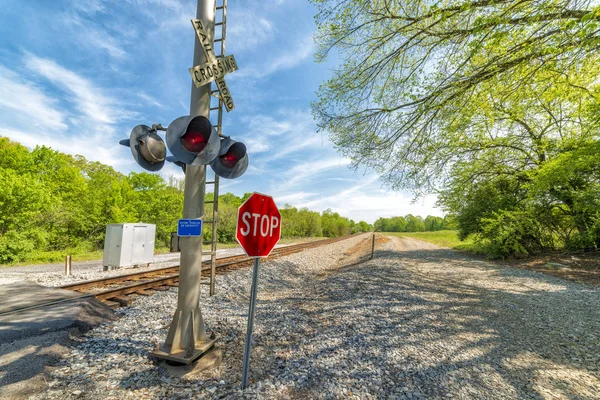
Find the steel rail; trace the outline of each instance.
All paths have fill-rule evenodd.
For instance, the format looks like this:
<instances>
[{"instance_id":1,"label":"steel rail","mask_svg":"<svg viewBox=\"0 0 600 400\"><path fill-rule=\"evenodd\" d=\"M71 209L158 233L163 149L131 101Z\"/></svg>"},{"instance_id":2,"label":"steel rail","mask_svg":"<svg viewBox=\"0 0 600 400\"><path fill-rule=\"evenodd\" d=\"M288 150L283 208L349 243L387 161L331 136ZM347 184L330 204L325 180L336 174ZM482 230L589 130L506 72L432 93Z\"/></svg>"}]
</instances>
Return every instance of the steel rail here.
<instances>
[{"instance_id":1,"label":"steel rail","mask_svg":"<svg viewBox=\"0 0 600 400\"><path fill-rule=\"evenodd\" d=\"M56 288L79 291L100 286L105 286L135 280L147 279L166 274L169 275L179 272L179 265L175 266L160 268L122 275L79 282L58 286ZM319 245L324 245L348 237L341 237L343 238L326 239L313 242L304 243L276 248L269 257L276 257L288 254ZM217 268L225 267L238 264L245 261L251 263L252 259L243 254L219 258ZM202 271L210 271L210 261L205 261L206 268L202 268Z\"/></svg>"},{"instance_id":2,"label":"steel rail","mask_svg":"<svg viewBox=\"0 0 600 400\"><path fill-rule=\"evenodd\" d=\"M63 303L74 302L92 297L104 302L122 295L127 295L162 286L174 286L178 284L179 280L178 270L180 266L173 266L148 271L81 282L73 284L63 285L56 288L71 290L82 293L80 296L72 297L24 307L14 309L1 313L0 316L12 314L32 309L36 309ZM267 260L299 252L307 248L311 248L332 243L343 240L348 238L348 236L338 238L328 239L277 248L270 255ZM95 293L87 293L81 290L85 288L90 288L97 287L102 284L107 285L114 283L124 282L138 278L158 273L175 273L176 274L149 280L117 288L109 289ZM237 255L220 258L219 261L228 261L217 265L217 274L221 275L233 270L236 265L240 268L245 266L244 264L252 265L253 259L244 255ZM210 271L210 266L201 269L203 271ZM210 265L209 261L206 264Z\"/></svg>"}]
</instances>

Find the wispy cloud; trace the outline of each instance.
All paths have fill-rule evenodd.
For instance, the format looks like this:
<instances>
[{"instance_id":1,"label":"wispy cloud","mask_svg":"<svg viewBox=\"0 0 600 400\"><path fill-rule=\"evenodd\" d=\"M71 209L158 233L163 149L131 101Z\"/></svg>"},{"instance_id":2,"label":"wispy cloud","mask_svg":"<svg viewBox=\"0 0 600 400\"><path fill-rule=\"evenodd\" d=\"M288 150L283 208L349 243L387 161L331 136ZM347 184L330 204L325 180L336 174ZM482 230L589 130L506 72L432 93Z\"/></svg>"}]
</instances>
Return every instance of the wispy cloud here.
<instances>
[{"instance_id":1,"label":"wispy cloud","mask_svg":"<svg viewBox=\"0 0 600 400\"><path fill-rule=\"evenodd\" d=\"M17 123L51 130L66 129L65 114L57 109L58 105L58 101L44 94L41 88L30 82L26 81L16 73L12 71L0 66L0 116L4 125L8 121L13 121L13 125Z\"/></svg>"},{"instance_id":2,"label":"wispy cloud","mask_svg":"<svg viewBox=\"0 0 600 400\"><path fill-rule=\"evenodd\" d=\"M100 87L91 80L64 67L52 60L38 57L27 52L24 57L24 64L26 68L21 75L4 67L0 67L0 136L6 136L29 147L45 145L66 153L82 155L89 159L115 166L133 167L136 163L129 157L123 158L124 148L112 139L118 131L124 138L128 136L130 128L120 130L118 123L136 114L127 110L122 99L108 94L107 89ZM29 78L37 80L35 84Z\"/></svg>"},{"instance_id":3,"label":"wispy cloud","mask_svg":"<svg viewBox=\"0 0 600 400\"><path fill-rule=\"evenodd\" d=\"M280 53L274 57L266 57L263 63L248 66L231 75L230 80L251 79L261 79L280 71L290 69L299 65L308 58L312 56L314 47L312 34L303 38L293 47Z\"/></svg>"},{"instance_id":4,"label":"wispy cloud","mask_svg":"<svg viewBox=\"0 0 600 400\"><path fill-rule=\"evenodd\" d=\"M121 46L113 37L107 36L102 32L93 29L89 29L86 34L84 38L82 39L84 43L96 48L105 50L111 57L118 59L123 59L128 54Z\"/></svg>"},{"instance_id":5,"label":"wispy cloud","mask_svg":"<svg viewBox=\"0 0 600 400\"><path fill-rule=\"evenodd\" d=\"M320 147L327 141L316 130L316 126L310 112L306 110L298 110L283 108L273 115L259 114L245 117L241 119L248 127L244 136L249 145L249 153L258 154L273 150L262 162L271 162L289 155L301 152L312 147Z\"/></svg>"},{"instance_id":6,"label":"wispy cloud","mask_svg":"<svg viewBox=\"0 0 600 400\"><path fill-rule=\"evenodd\" d=\"M52 60L38 57L32 54L26 54L25 59L25 64L28 69L45 78L59 87L73 95L72 102L76 109L82 114L90 120L98 123L113 124L121 120L132 118L136 114L123 109L117 100L109 96L104 94L104 90L94 85L91 80L85 78L61 66Z\"/></svg>"},{"instance_id":7,"label":"wispy cloud","mask_svg":"<svg viewBox=\"0 0 600 400\"><path fill-rule=\"evenodd\" d=\"M183 2L178 0L127 0L127 3L131 4L148 18L153 21L153 28L163 31L172 29L179 30L186 29L193 35L190 19L195 17L196 13L196 1L187 1Z\"/></svg>"},{"instance_id":8,"label":"wispy cloud","mask_svg":"<svg viewBox=\"0 0 600 400\"><path fill-rule=\"evenodd\" d=\"M132 157L122 158L123 147L116 142L112 143L107 141L105 136L100 133L80 135L69 135L68 139L64 136L60 134L54 134L39 130L33 131L27 130L7 129L0 127L0 136L7 137L24 145L30 148L34 148L39 145L44 145L56 150L69 154L79 154L90 160L98 161L116 168L126 167L127 166L132 167L136 164ZM101 146L96 145L102 142Z\"/></svg>"},{"instance_id":9,"label":"wispy cloud","mask_svg":"<svg viewBox=\"0 0 600 400\"><path fill-rule=\"evenodd\" d=\"M305 192L299 191L301 192L297 192L290 194L281 196L277 196L275 200L280 206L284 206L286 204L294 205L305 202L306 199L313 198L318 195L318 193L310 192Z\"/></svg>"},{"instance_id":10,"label":"wispy cloud","mask_svg":"<svg viewBox=\"0 0 600 400\"><path fill-rule=\"evenodd\" d=\"M378 176L371 176L361 180L355 185L336 194L331 195L331 194L327 196L327 201L332 204L342 204L351 196L355 195L356 192L358 192L367 187L370 186L379 179ZM318 200L310 201L303 204L303 206L307 207L311 207L317 205L324 200L320 199Z\"/></svg>"},{"instance_id":11,"label":"wispy cloud","mask_svg":"<svg viewBox=\"0 0 600 400\"><path fill-rule=\"evenodd\" d=\"M435 206L437 198L433 196L427 196L414 202L411 195L404 192L400 193L388 192L381 188L378 177L373 175L354 179L355 185L337 193L332 193L328 191L310 196L300 196L294 199L294 194L287 194L281 197L291 199L285 201L299 208L304 207L318 211L330 209L343 215L351 215L355 221L363 220L372 224L379 217L403 216L410 213L423 216L432 215L442 216L444 212ZM274 198L278 203L282 203L281 198Z\"/></svg>"},{"instance_id":12,"label":"wispy cloud","mask_svg":"<svg viewBox=\"0 0 600 400\"><path fill-rule=\"evenodd\" d=\"M160 108L164 108L164 104L159 103L157 99L149 95L142 92L138 92L137 95L140 99L144 101L149 105L151 105Z\"/></svg>"},{"instance_id":13,"label":"wispy cloud","mask_svg":"<svg viewBox=\"0 0 600 400\"><path fill-rule=\"evenodd\" d=\"M91 14L91 15L105 11L104 0L76 0L72 2L73 8L79 12L86 14Z\"/></svg>"},{"instance_id":14,"label":"wispy cloud","mask_svg":"<svg viewBox=\"0 0 600 400\"><path fill-rule=\"evenodd\" d=\"M117 37L103 25L98 25L96 14L104 12L104 6L100 1L87 4L80 3L75 8L64 13L59 16L60 23L63 24L70 34L80 47L85 48L87 52L92 52L97 53L104 52L117 61L125 60L127 52L124 48L128 36L135 36L135 28L131 27L127 30L127 36L123 32L119 32Z\"/></svg>"},{"instance_id":15,"label":"wispy cloud","mask_svg":"<svg viewBox=\"0 0 600 400\"><path fill-rule=\"evenodd\" d=\"M227 23L227 40L231 45L232 49L238 52L262 48L274 39L275 30L271 21L262 16L257 15L254 11L248 9L244 11L229 15Z\"/></svg>"},{"instance_id":16,"label":"wispy cloud","mask_svg":"<svg viewBox=\"0 0 600 400\"><path fill-rule=\"evenodd\" d=\"M350 159L342 158L336 156L328 159L306 159L301 163L297 164L286 172L283 177L285 179L282 183L277 185L277 190L289 190L300 185L305 185L310 182L312 178L325 172L333 169L344 168L350 164Z\"/></svg>"}]
</instances>

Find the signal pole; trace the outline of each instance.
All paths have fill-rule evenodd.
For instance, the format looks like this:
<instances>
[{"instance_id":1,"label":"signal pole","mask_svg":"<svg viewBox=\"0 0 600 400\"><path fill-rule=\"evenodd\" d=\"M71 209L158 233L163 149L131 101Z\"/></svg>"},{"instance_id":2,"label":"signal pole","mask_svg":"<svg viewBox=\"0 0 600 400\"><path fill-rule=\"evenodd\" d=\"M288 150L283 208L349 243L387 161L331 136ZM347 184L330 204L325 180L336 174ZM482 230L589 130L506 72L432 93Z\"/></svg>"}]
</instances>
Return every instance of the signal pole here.
<instances>
[{"instance_id":1,"label":"signal pole","mask_svg":"<svg viewBox=\"0 0 600 400\"><path fill-rule=\"evenodd\" d=\"M202 237L180 237L180 272L177 307L165 343L150 354L155 357L184 364L190 364L211 348L215 341L207 336L199 304L200 298L200 286L202 259ZM183 219L198 219L203 217L206 177L206 165L187 165L185 174L184 201ZM190 107L190 116L196 116L200 115L209 118L211 89L210 83L198 88L192 83ZM198 0L196 19L201 19L209 36L209 42L213 44L214 38L215 8L215 0ZM199 41L195 38L193 65L199 65L207 62Z\"/></svg>"}]
</instances>

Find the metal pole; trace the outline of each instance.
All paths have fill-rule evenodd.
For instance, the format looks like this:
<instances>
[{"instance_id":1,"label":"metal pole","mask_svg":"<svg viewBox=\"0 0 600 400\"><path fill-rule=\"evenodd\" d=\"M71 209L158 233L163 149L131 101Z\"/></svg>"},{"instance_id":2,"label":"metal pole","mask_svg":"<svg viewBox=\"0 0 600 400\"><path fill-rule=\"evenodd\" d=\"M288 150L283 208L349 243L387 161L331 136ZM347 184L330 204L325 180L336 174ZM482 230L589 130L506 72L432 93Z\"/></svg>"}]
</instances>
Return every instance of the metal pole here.
<instances>
[{"instance_id":1,"label":"metal pole","mask_svg":"<svg viewBox=\"0 0 600 400\"><path fill-rule=\"evenodd\" d=\"M70 276L72 273L71 255L67 255L65 261L65 274L66 276Z\"/></svg>"},{"instance_id":2,"label":"metal pole","mask_svg":"<svg viewBox=\"0 0 600 400\"><path fill-rule=\"evenodd\" d=\"M214 181L214 190L213 213L212 235L211 252L211 263L210 280L210 284L209 295L212 296L215 294L216 263L217 238L218 208L219 184L219 176L215 174ZM221 121L218 122L221 124Z\"/></svg>"},{"instance_id":3,"label":"metal pole","mask_svg":"<svg viewBox=\"0 0 600 400\"><path fill-rule=\"evenodd\" d=\"M247 387L251 345L253 327L255 311L255 307L258 283L259 265L260 259L255 257L253 272L248 318L244 356L243 364L242 391Z\"/></svg>"},{"instance_id":4,"label":"metal pole","mask_svg":"<svg viewBox=\"0 0 600 400\"><path fill-rule=\"evenodd\" d=\"M371 258L370 256L371 260L374 256L375 239L375 233L373 233L372 236L372 242L371 253Z\"/></svg>"},{"instance_id":5,"label":"metal pole","mask_svg":"<svg viewBox=\"0 0 600 400\"><path fill-rule=\"evenodd\" d=\"M202 258L202 237L179 237L181 250L180 259L180 272L177 307L164 345L150 354L156 357L188 364L192 362L206 351L213 345L215 340L211 340L207 337L199 305ZM204 202L206 175L206 167L202 165L187 165L184 192L184 203L183 218L189 219L202 218L204 214ZM192 84L190 108L190 116L202 115L209 118L211 84L197 88ZM211 42L213 42L216 0L197 0L197 18L202 20ZM193 65L198 65L206 62L200 43L195 39Z\"/></svg>"}]
</instances>

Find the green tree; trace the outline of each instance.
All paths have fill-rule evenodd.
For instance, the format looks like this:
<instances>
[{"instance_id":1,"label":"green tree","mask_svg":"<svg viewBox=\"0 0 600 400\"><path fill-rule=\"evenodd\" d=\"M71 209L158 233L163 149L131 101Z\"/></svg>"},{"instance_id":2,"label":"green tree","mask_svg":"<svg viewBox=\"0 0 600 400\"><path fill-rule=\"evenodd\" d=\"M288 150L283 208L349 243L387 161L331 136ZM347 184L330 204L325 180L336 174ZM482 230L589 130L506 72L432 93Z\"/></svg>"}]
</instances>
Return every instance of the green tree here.
<instances>
[{"instance_id":1,"label":"green tree","mask_svg":"<svg viewBox=\"0 0 600 400\"><path fill-rule=\"evenodd\" d=\"M405 231L408 232L420 232L425 231L425 226L423 218L419 216L414 216L411 214L409 214L404 217L405 221L406 219L406 224Z\"/></svg>"},{"instance_id":2,"label":"green tree","mask_svg":"<svg viewBox=\"0 0 600 400\"><path fill-rule=\"evenodd\" d=\"M425 231L434 231L443 230L444 228L444 219L440 217L434 216L427 216L424 221L425 229Z\"/></svg>"},{"instance_id":3,"label":"green tree","mask_svg":"<svg viewBox=\"0 0 600 400\"><path fill-rule=\"evenodd\" d=\"M559 0L547 1L420 1L313 0L318 9L317 60L323 60L333 50L342 63L331 79L320 87L318 101L313 104L313 111L320 127L331 133L332 140L343 153L351 157L354 163L373 167L395 188L409 187L419 192L432 190L444 182L449 168L459 161L468 162L481 156L479 150L493 148L502 150L505 162L515 153L539 163L539 155L548 150L546 139L564 128L566 135L576 124L594 131L595 125L581 119L582 112L594 98L593 86L598 79L599 7L592 1ZM550 121L551 129L543 129L549 122L542 117L533 126L519 117L525 114L533 115L548 104L555 121ZM518 170L523 165L518 161L504 164L507 169ZM512 127L516 128L516 134L505 137ZM492 125L490 141L487 133Z\"/></svg>"},{"instance_id":4,"label":"green tree","mask_svg":"<svg viewBox=\"0 0 600 400\"><path fill-rule=\"evenodd\" d=\"M321 215L321 222L323 235L326 237L337 237L350 234L351 232L350 223L349 219L341 216L336 212L332 212L332 209L326 209Z\"/></svg>"},{"instance_id":5,"label":"green tree","mask_svg":"<svg viewBox=\"0 0 600 400\"><path fill-rule=\"evenodd\" d=\"M373 226L364 221L359 221L359 222L357 225L357 231L358 233L365 232L369 232L373 230Z\"/></svg>"},{"instance_id":6,"label":"green tree","mask_svg":"<svg viewBox=\"0 0 600 400\"><path fill-rule=\"evenodd\" d=\"M308 210L307 208L301 208L297 215L301 223L301 233L303 237L319 237L323 236L321 221L321 218L318 212Z\"/></svg>"},{"instance_id":7,"label":"green tree","mask_svg":"<svg viewBox=\"0 0 600 400\"><path fill-rule=\"evenodd\" d=\"M301 230L299 224L300 222L298 216L298 209L288 204L286 204L280 211L282 218L282 228L281 235L288 238L299 237L301 234Z\"/></svg>"},{"instance_id":8,"label":"green tree","mask_svg":"<svg viewBox=\"0 0 600 400\"><path fill-rule=\"evenodd\" d=\"M388 219L383 217L379 217L374 223L374 230L378 232L389 232L389 230L387 230L387 227Z\"/></svg>"}]
</instances>

